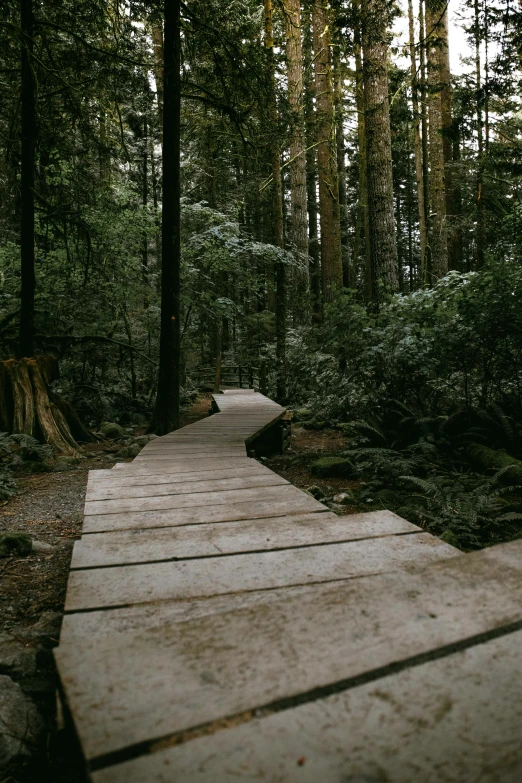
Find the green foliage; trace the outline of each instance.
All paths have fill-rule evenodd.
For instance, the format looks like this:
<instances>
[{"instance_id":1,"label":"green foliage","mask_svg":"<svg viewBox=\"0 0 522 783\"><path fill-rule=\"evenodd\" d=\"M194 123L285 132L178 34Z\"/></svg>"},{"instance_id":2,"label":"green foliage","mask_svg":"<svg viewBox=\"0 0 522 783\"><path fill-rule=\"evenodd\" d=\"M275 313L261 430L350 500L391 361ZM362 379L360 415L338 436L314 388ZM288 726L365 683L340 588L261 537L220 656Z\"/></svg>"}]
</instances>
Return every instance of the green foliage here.
<instances>
[{"instance_id":1,"label":"green foliage","mask_svg":"<svg viewBox=\"0 0 522 783\"><path fill-rule=\"evenodd\" d=\"M0 501L5 501L16 493L17 485L8 467L2 462L0 462Z\"/></svg>"},{"instance_id":2,"label":"green foliage","mask_svg":"<svg viewBox=\"0 0 522 783\"><path fill-rule=\"evenodd\" d=\"M13 531L0 532L0 558L14 556L23 557L29 555L32 550L32 542L30 537L25 533Z\"/></svg>"},{"instance_id":3,"label":"green foliage","mask_svg":"<svg viewBox=\"0 0 522 783\"><path fill-rule=\"evenodd\" d=\"M29 471L34 472L50 470L49 461L53 456L53 451L50 446L41 444L33 437L23 434L16 434L0 433L0 501L6 500L16 493L17 485L12 473L13 471L24 472Z\"/></svg>"}]
</instances>

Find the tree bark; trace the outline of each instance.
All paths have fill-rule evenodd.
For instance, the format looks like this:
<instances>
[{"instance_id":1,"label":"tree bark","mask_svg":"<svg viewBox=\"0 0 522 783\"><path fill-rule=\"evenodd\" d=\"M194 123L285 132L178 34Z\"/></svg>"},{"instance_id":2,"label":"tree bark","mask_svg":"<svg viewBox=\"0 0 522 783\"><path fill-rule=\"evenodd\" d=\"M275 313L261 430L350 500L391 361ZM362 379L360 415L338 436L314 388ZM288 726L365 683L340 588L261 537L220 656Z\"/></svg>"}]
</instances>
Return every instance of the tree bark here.
<instances>
[{"instance_id":1,"label":"tree bark","mask_svg":"<svg viewBox=\"0 0 522 783\"><path fill-rule=\"evenodd\" d=\"M290 177L292 237L297 253L294 278L293 317L295 323L307 323L310 318L307 208L306 171L306 153L302 56L300 0L287 0L284 4L288 82L288 97L290 109Z\"/></svg>"},{"instance_id":2,"label":"tree bark","mask_svg":"<svg viewBox=\"0 0 522 783\"><path fill-rule=\"evenodd\" d=\"M446 7L440 21L440 41L439 52L441 95L442 132L445 175L446 213L447 219L448 268L460 270L462 266L461 203L460 188L453 164L453 146L454 134L452 112L452 93L449 46L448 14Z\"/></svg>"},{"instance_id":3,"label":"tree bark","mask_svg":"<svg viewBox=\"0 0 522 783\"><path fill-rule=\"evenodd\" d=\"M337 171L337 158L335 142L335 130L330 37L330 21L326 0L314 0L312 8L316 110L317 153L318 167L321 241L322 294L323 304L331 302L334 298L336 290L342 288L343 280L340 229L339 191Z\"/></svg>"},{"instance_id":4,"label":"tree bark","mask_svg":"<svg viewBox=\"0 0 522 783\"><path fill-rule=\"evenodd\" d=\"M412 0L408 0L409 34L409 41L411 76L411 83L413 118L414 146L415 166L418 206L420 250L420 277L423 284L427 281L427 237L426 214L423 163L423 154L421 132L421 117L418 94L418 79L415 49L415 40L413 6Z\"/></svg>"},{"instance_id":5,"label":"tree bark","mask_svg":"<svg viewBox=\"0 0 522 783\"><path fill-rule=\"evenodd\" d=\"M434 282L448 272L448 257L446 211L445 168L443 135L441 67L440 50L443 45L443 25L444 7L439 0L426 0L426 14L428 57L428 100L429 134L430 190L431 213L430 228L431 263L431 278Z\"/></svg>"},{"instance_id":6,"label":"tree bark","mask_svg":"<svg viewBox=\"0 0 522 783\"><path fill-rule=\"evenodd\" d=\"M486 240L485 221L485 215L483 193L484 142L484 121L482 83L482 70L480 50L481 37L479 0L474 0L474 22L475 56L476 96L477 135L478 151L476 185L477 228L476 233L476 265L479 270L483 266L485 259L484 249Z\"/></svg>"},{"instance_id":7,"label":"tree bark","mask_svg":"<svg viewBox=\"0 0 522 783\"><path fill-rule=\"evenodd\" d=\"M269 105L268 110L272 136L270 153L273 185L272 200L274 227L274 240L277 247L284 249L284 238L283 207L280 150L277 141L277 109L274 52L273 23L273 9L272 0L264 0L265 22L265 46L267 54L267 64L270 86ZM286 275L285 264L280 259L276 264L276 306L275 310L276 332L276 395L278 400L282 401L286 400Z\"/></svg>"},{"instance_id":8,"label":"tree bark","mask_svg":"<svg viewBox=\"0 0 522 783\"><path fill-rule=\"evenodd\" d=\"M34 185L36 118L34 65L33 54L33 0L21 0L21 29L22 35L21 58L22 83L21 92L21 300L19 342L19 354L23 357L30 357L34 355L34 313L35 291L35 270L34 247L35 237L34 216Z\"/></svg>"},{"instance_id":9,"label":"tree bark","mask_svg":"<svg viewBox=\"0 0 522 783\"><path fill-rule=\"evenodd\" d=\"M426 55L427 48L426 35L426 27L424 11L424 0L419 0L419 31L420 45L419 49L420 71L420 107L422 138L422 161L425 216L427 240L426 254L425 279L422 283L427 283L429 278L429 271L431 267L431 250L428 235L429 213L430 206L429 201L429 158L428 141L427 94Z\"/></svg>"},{"instance_id":10,"label":"tree bark","mask_svg":"<svg viewBox=\"0 0 522 783\"><path fill-rule=\"evenodd\" d=\"M305 118L307 151L306 155L307 185L308 228L310 289L313 317L315 321L320 321L321 315L321 279L320 248L318 232L317 175L317 155L315 143L316 132L315 125L314 94L313 63L313 40L310 2L305 4L302 16L303 34L304 91L305 97Z\"/></svg>"},{"instance_id":11,"label":"tree bark","mask_svg":"<svg viewBox=\"0 0 522 783\"><path fill-rule=\"evenodd\" d=\"M348 233L348 219L345 152L343 97L343 67L340 56L339 45L340 36L336 26L334 45L332 53L335 123L336 154L338 181L338 192L340 219L340 234L343 277L343 287L350 287L352 276L350 266L350 253Z\"/></svg>"},{"instance_id":12,"label":"tree bark","mask_svg":"<svg viewBox=\"0 0 522 783\"><path fill-rule=\"evenodd\" d=\"M50 367L57 367L55 357L39 356L34 358L10 359L0 364L0 391L4 400L0 413L2 426L10 433L20 433L35 437L40 437L57 451L70 456L79 456L79 447L71 433L68 423L60 405L53 400L53 396L48 387L53 378ZM86 430L88 440L94 440Z\"/></svg>"},{"instance_id":13,"label":"tree bark","mask_svg":"<svg viewBox=\"0 0 522 783\"><path fill-rule=\"evenodd\" d=\"M382 297L382 289L391 292L398 291L396 230L394 216L391 140L388 88L388 5L386 0L361 0L362 22L363 74L365 109L369 221L370 225L370 244L372 279L372 299L377 308Z\"/></svg>"},{"instance_id":14,"label":"tree bark","mask_svg":"<svg viewBox=\"0 0 522 783\"><path fill-rule=\"evenodd\" d=\"M366 136L365 127L365 114L362 61L360 37L360 24L357 24L355 39L356 88L357 131L358 145L358 157L359 173L356 229L357 247L354 253L356 263L359 256L359 243L362 238L363 276L365 282L366 300L369 304L372 300L372 279L370 241L370 229L368 203L367 168Z\"/></svg>"},{"instance_id":15,"label":"tree bark","mask_svg":"<svg viewBox=\"0 0 522 783\"><path fill-rule=\"evenodd\" d=\"M181 88L180 69L181 65L180 50L180 0L164 0L164 100L163 123L163 197L162 222L161 306L160 349L157 393L155 406L149 430L162 435L179 428L180 376L180 118Z\"/></svg>"}]
</instances>

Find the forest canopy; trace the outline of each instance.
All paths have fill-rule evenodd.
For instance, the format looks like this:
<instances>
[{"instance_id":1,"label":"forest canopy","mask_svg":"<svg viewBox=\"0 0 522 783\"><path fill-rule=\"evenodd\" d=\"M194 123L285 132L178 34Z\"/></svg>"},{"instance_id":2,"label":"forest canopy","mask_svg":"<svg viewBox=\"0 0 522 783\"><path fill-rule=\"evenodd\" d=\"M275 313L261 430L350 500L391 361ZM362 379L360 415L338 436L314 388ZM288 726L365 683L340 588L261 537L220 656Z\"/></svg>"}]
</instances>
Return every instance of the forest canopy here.
<instances>
[{"instance_id":1,"label":"forest canopy","mask_svg":"<svg viewBox=\"0 0 522 783\"><path fill-rule=\"evenodd\" d=\"M179 49L169 55L177 73L167 76L168 27L163 5L132 0L6 0L0 13L0 391L0 429L29 435L76 452L76 442L107 421L158 428L158 369L162 350L179 382L181 405L187 405L201 387L202 369L229 364L266 370L266 393L295 409L304 408L309 427L335 426L348 435L353 475L363 479L358 500L363 508L388 507L467 548L520 534L518 486L522 481L522 293L521 116L522 19L518 4L494 0L331 0L191 0L180 4ZM176 352L161 347L170 246L165 247L167 199L180 213L180 276L170 294L177 299ZM50 390L49 408L37 408L38 427L12 409L26 386ZM176 185L165 176L167 155L178 165Z\"/></svg>"}]
</instances>

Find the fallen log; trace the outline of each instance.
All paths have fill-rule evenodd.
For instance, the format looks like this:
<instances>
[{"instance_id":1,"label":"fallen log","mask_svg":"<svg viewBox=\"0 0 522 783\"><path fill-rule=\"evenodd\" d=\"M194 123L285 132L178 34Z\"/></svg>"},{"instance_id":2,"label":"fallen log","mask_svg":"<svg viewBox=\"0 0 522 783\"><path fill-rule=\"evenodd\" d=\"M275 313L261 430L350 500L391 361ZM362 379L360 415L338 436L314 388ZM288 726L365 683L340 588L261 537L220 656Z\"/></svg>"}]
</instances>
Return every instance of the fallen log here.
<instances>
[{"instance_id":1,"label":"fallen log","mask_svg":"<svg viewBox=\"0 0 522 783\"><path fill-rule=\"evenodd\" d=\"M498 471L504 468L508 468L504 475L504 480L514 484L522 484L522 462L503 451L494 450L480 444L474 443L469 443L466 447L465 452L467 457L478 466L484 470Z\"/></svg>"}]
</instances>

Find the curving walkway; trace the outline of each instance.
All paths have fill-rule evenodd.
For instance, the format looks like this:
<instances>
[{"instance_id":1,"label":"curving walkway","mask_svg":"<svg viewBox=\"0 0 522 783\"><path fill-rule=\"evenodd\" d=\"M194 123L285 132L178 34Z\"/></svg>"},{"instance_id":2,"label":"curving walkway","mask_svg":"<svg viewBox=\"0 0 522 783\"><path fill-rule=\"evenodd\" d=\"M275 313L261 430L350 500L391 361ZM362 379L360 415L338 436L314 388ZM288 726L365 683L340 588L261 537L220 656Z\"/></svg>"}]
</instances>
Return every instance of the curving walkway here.
<instances>
[{"instance_id":1,"label":"curving walkway","mask_svg":"<svg viewBox=\"0 0 522 783\"><path fill-rule=\"evenodd\" d=\"M64 701L94 783L220 783L224 781L331 781L464 782L521 780L522 760L519 737L522 714L522 586L521 541L466 556L388 511L339 517L246 454L267 438L285 412L279 405L252 391L231 390L214 397L220 413L150 442L133 462L89 473L83 534L74 549L60 644L55 653Z\"/></svg>"}]
</instances>

